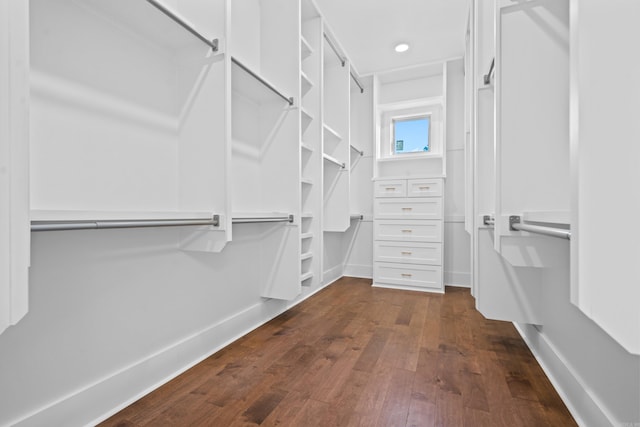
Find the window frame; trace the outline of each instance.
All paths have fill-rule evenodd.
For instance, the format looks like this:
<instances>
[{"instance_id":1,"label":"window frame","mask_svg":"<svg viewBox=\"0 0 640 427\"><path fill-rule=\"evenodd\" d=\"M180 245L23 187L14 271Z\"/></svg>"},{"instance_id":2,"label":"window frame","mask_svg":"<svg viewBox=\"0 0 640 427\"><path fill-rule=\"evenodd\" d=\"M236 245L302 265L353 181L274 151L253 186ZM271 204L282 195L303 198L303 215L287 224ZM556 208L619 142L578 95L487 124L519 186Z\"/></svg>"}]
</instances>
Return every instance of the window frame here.
<instances>
[{"instance_id":1,"label":"window frame","mask_svg":"<svg viewBox=\"0 0 640 427\"><path fill-rule=\"evenodd\" d=\"M390 116L391 138L390 156L426 154L432 153L432 137L431 139L432 131L432 113L429 112L415 114ZM424 118L428 119L427 143L428 149L426 150L418 151L396 152L396 130L395 126L396 122L409 121Z\"/></svg>"}]
</instances>

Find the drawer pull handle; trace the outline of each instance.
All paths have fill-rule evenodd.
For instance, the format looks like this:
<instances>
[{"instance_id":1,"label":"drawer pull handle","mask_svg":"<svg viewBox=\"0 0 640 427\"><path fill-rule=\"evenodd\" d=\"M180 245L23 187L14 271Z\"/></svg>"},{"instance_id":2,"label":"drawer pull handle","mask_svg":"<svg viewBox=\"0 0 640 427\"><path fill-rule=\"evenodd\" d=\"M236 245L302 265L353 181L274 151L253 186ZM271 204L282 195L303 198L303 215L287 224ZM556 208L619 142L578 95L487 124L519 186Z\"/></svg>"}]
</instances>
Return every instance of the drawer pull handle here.
<instances>
[{"instance_id":1,"label":"drawer pull handle","mask_svg":"<svg viewBox=\"0 0 640 427\"><path fill-rule=\"evenodd\" d=\"M412 274L406 273L401 273L401 276L404 277L412 277Z\"/></svg>"},{"instance_id":2,"label":"drawer pull handle","mask_svg":"<svg viewBox=\"0 0 640 427\"><path fill-rule=\"evenodd\" d=\"M402 210L405 211L411 211L414 209L410 207L403 207Z\"/></svg>"},{"instance_id":3,"label":"drawer pull handle","mask_svg":"<svg viewBox=\"0 0 640 427\"><path fill-rule=\"evenodd\" d=\"M412 255L412 252L410 251L402 251L401 254L404 255Z\"/></svg>"},{"instance_id":4,"label":"drawer pull handle","mask_svg":"<svg viewBox=\"0 0 640 427\"><path fill-rule=\"evenodd\" d=\"M428 190L431 188L428 186L420 186L419 189L422 190Z\"/></svg>"},{"instance_id":5,"label":"drawer pull handle","mask_svg":"<svg viewBox=\"0 0 640 427\"><path fill-rule=\"evenodd\" d=\"M412 233L413 230L409 229L405 229L401 230L403 233Z\"/></svg>"}]
</instances>

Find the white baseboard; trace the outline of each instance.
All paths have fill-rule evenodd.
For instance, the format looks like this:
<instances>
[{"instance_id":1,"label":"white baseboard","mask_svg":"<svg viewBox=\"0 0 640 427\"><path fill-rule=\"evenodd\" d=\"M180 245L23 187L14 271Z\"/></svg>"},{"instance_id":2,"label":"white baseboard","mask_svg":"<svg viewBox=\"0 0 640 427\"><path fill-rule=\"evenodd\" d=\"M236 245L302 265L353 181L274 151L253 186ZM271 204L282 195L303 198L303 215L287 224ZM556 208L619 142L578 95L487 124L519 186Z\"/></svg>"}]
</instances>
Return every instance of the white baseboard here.
<instances>
[{"instance_id":1,"label":"white baseboard","mask_svg":"<svg viewBox=\"0 0 640 427\"><path fill-rule=\"evenodd\" d=\"M576 375L572 368L550 342L532 325L513 323L517 330L531 351L579 426L584 427L610 427L626 425L614 418L599 401L582 382L578 375Z\"/></svg>"},{"instance_id":2,"label":"white baseboard","mask_svg":"<svg viewBox=\"0 0 640 427\"><path fill-rule=\"evenodd\" d=\"M344 267L344 276L371 279L373 278L373 265L366 265L346 264Z\"/></svg>"},{"instance_id":3,"label":"white baseboard","mask_svg":"<svg viewBox=\"0 0 640 427\"><path fill-rule=\"evenodd\" d=\"M82 425L93 426L105 420L137 400L171 380L239 338L266 323L285 311L313 295L340 278L339 277L315 289L303 290L303 295L293 302L282 301L272 299L249 307L142 359L94 382L76 391L9 423L9 425L23 427L49 425Z\"/></svg>"},{"instance_id":4,"label":"white baseboard","mask_svg":"<svg viewBox=\"0 0 640 427\"><path fill-rule=\"evenodd\" d=\"M323 275L323 279L324 283L331 283L342 277L344 275L343 273L344 269L342 264L339 264L329 269L324 271Z\"/></svg>"},{"instance_id":5,"label":"white baseboard","mask_svg":"<svg viewBox=\"0 0 640 427\"><path fill-rule=\"evenodd\" d=\"M458 287L471 288L471 274L467 272L458 272L444 271L444 280L445 286L451 286Z\"/></svg>"}]
</instances>

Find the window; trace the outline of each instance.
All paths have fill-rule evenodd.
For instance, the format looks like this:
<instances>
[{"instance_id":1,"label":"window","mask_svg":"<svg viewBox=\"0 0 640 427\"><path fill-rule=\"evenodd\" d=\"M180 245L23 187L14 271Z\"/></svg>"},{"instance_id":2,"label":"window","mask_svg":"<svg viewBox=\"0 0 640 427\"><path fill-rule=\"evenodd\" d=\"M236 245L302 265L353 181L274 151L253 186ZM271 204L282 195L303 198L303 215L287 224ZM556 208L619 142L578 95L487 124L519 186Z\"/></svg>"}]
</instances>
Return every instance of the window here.
<instances>
[{"instance_id":1,"label":"window","mask_svg":"<svg viewBox=\"0 0 640 427\"><path fill-rule=\"evenodd\" d=\"M430 115L412 116L411 117L395 118L392 121L393 130L392 150L392 154L417 153L430 152L430 139L431 117Z\"/></svg>"}]
</instances>

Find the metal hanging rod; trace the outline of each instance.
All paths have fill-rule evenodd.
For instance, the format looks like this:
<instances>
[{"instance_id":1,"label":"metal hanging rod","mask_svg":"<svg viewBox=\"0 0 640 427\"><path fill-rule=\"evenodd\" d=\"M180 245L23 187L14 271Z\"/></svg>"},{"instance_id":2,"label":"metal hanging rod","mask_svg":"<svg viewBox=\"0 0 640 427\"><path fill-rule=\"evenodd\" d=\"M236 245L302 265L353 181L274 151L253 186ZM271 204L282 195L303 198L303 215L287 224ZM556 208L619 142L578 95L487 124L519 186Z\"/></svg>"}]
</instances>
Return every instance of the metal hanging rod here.
<instances>
[{"instance_id":1,"label":"metal hanging rod","mask_svg":"<svg viewBox=\"0 0 640 427\"><path fill-rule=\"evenodd\" d=\"M214 215L210 218L194 219L166 219L158 220L154 219L146 220L88 220L66 221L31 221L31 231L53 231L76 230L101 229L136 228L163 227L186 226L213 226L218 227L220 224L220 215Z\"/></svg>"},{"instance_id":2,"label":"metal hanging rod","mask_svg":"<svg viewBox=\"0 0 640 427\"><path fill-rule=\"evenodd\" d=\"M350 72L351 77L359 88L361 93L364 93L364 89L362 85L359 81L357 77L355 76L353 72Z\"/></svg>"},{"instance_id":3,"label":"metal hanging rod","mask_svg":"<svg viewBox=\"0 0 640 427\"><path fill-rule=\"evenodd\" d=\"M352 214L351 216L350 214L350 219L354 220L352 219L362 220L364 219L364 215L360 214Z\"/></svg>"},{"instance_id":4,"label":"metal hanging rod","mask_svg":"<svg viewBox=\"0 0 640 427\"><path fill-rule=\"evenodd\" d=\"M294 222L294 214L290 214L286 216L260 217L246 217L248 218L238 217L232 218L232 223L237 224L260 223L267 223L286 222L290 223Z\"/></svg>"},{"instance_id":5,"label":"metal hanging rod","mask_svg":"<svg viewBox=\"0 0 640 427\"><path fill-rule=\"evenodd\" d=\"M324 153L323 158L326 160L344 169L345 167L345 163L338 160Z\"/></svg>"},{"instance_id":6,"label":"metal hanging rod","mask_svg":"<svg viewBox=\"0 0 640 427\"><path fill-rule=\"evenodd\" d=\"M483 224L486 226L494 227L495 225L495 219L490 215L484 215L483 218Z\"/></svg>"},{"instance_id":7,"label":"metal hanging rod","mask_svg":"<svg viewBox=\"0 0 640 427\"><path fill-rule=\"evenodd\" d=\"M350 148L358 153L359 153L360 156L363 156L364 155L364 151L360 150L353 145L350 145Z\"/></svg>"},{"instance_id":8,"label":"metal hanging rod","mask_svg":"<svg viewBox=\"0 0 640 427\"><path fill-rule=\"evenodd\" d=\"M484 84L487 85L491 84L491 78L494 70L495 64L495 59L494 57L491 63L490 68L487 74L485 75L484 76Z\"/></svg>"},{"instance_id":9,"label":"metal hanging rod","mask_svg":"<svg viewBox=\"0 0 640 427\"><path fill-rule=\"evenodd\" d=\"M258 75L251 70L246 66L237 60L236 58L232 57L232 62L239 66L242 69L257 80L268 88L283 99L290 105L294 105L294 97L287 97L278 90L268 82Z\"/></svg>"},{"instance_id":10,"label":"metal hanging rod","mask_svg":"<svg viewBox=\"0 0 640 427\"><path fill-rule=\"evenodd\" d=\"M346 63L346 59L341 55L337 48L329 37L325 31L324 36L325 40L327 41L329 45L336 55L341 63L342 66L344 67Z\"/></svg>"},{"instance_id":11,"label":"metal hanging rod","mask_svg":"<svg viewBox=\"0 0 640 427\"><path fill-rule=\"evenodd\" d=\"M156 0L147 0L148 3L152 5L167 16L180 25L188 31L206 44L211 47L212 51L217 52L219 48L219 43L218 39L209 40L200 33L189 24L180 17Z\"/></svg>"},{"instance_id":12,"label":"metal hanging rod","mask_svg":"<svg viewBox=\"0 0 640 427\"><path fill-rule=\"evenodd\" d=\"M524 231L554 237L570 240L571 236L571 231L559 228L550 227L535 225L521 223L521 216L510 216L509 219L510 230Z\"/></svg>"}]
</instances>

